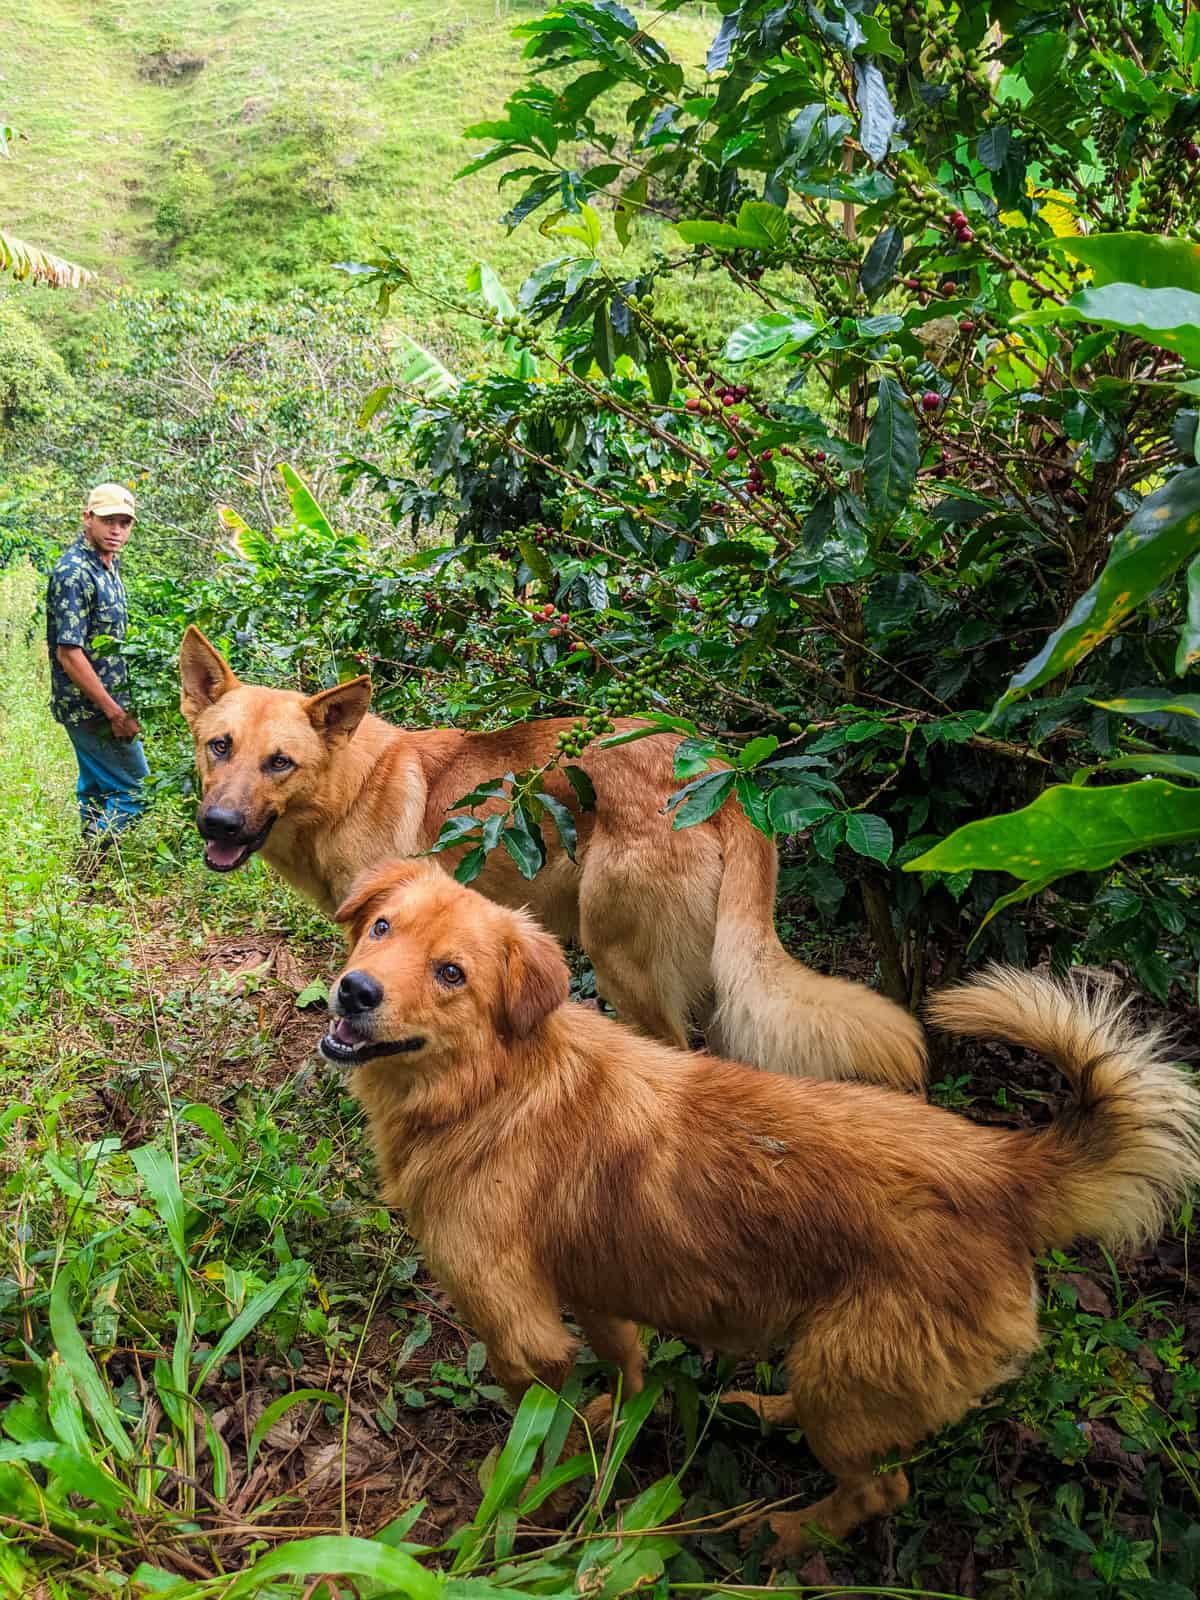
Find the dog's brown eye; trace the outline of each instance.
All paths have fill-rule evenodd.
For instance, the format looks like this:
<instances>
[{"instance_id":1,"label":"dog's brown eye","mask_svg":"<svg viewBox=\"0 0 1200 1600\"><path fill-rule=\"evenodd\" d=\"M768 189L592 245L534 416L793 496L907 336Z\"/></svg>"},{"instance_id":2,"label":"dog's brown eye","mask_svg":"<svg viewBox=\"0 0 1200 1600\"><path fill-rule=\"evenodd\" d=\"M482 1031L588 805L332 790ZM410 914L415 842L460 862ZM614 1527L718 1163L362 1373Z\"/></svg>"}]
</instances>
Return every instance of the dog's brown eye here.
<instances>
[{"instance_id":1,"label":"dog's brown eye","mask_svg":"<svg viewBox=\"0 0 1200 1600\"><path fill-rule=\"evenodd\" d=\"M378 918L373 924L370 931L370 937L378 939L384 937L390 930L390 924L385 918Z\"/></svg>"},{"instance_id":2,"label":"dog's brown eye","mask_svg":"<svg viewBox=\"0 0 1200 1600\"><path fill-rule=\"evenodd\" d=\"M438 981L444 986L451 988L461 987L466 981L466 975L462 968L453 963L442 963L436 967L435 974Z\"/></svg>"},{"instance_id":3,"label":"dog's brown eye","mask_svg":"<svg viewBox=\"0 0 1200 1600\"><path fill-rule=\"evenodd\" d=\"M295 764L287 756L281 753L276 753L269 758L268 765L271 771L281 772L290 768Z\"/></svg>"},{"instance_id":4,"label":"dog's brown eye","mask_svg":"<svg viewBox=\"0 0 1200 1600\"><path fill-rule=\"evenodd\" d=\"M225 757L231 749L231 739L227 736L221 736L208 741L209 752L216 757Z\"/></svg>"}]
</instances>

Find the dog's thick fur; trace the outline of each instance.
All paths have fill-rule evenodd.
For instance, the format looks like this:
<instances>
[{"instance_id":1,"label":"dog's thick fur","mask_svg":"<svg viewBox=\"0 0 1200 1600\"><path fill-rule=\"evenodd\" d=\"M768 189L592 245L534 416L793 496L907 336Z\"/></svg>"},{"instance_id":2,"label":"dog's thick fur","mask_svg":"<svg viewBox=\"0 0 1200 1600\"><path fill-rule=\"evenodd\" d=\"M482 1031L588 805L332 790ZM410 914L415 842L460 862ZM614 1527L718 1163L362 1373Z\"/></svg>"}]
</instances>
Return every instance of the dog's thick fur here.
<instances>
[{"instance_id":1,"label":"dog's thick fur","mask_svg":"<svg viewBox=\"0 0 1200 1600\"><path fill-rule=\"evenodd\" d=\"M654 1037L683 1046L694 1025L726 1056L778 1072L817 1077L857 1077L911 1091L924 1088L923 1032L907 1011L862 985L816 974L789 956L777 938L773 916L777 871L776 849L733 804L699 826L677 831L662 806L673 790L674 735L658 735L608 750L593 745L581 760L596 790L596 810L579 814L577 858L573 863L547 828L548 864L528 882L502 848L492 851L477 886L491 899L509 907L529 904L545 927L584 948L595 969L599 989L625 1022ZM449 809L475 786L504 773L541 766L552 757L564 719L534 722L487 734L402 730L366 713L372 686L364 677L313 696L242 684L200 632L192 626L181 645L181 709L193 733L202 792L197 825L208 838L213 814L242 819L235 843L208 843L205 859L228 871L257 849L298 890L331 914L361 871L384 859L417 855L432 846ZM546 788L564 804L578 809L568 781L553 773ZM445 852L436 859L449 872L462 852ZM292 763L279 771L270 764L280 755Z\"/></svg>"},{"instance_id":2,"label":"dog's thick fur","mask_svg":"<svg viewBox=\"0 0 1200 1600\"><path fill-rule=\"evenodd\" d=\"M803 1548L815 1523L839 1538L864 1519L900 1506L909 1492L903 1470L875 1471L886 1452L907 1452L1017 1370L1038 1342L1033 1253L1085 1236L1115 1247L1151 1238L1200 1174L1200 1090L1111 1000L1002 967L937 999L934 1019L953 1033L1010 1040L1052 1058L1071 1082L1073 1107L1039 1133L995 1130L870 1085L792 1080L663 1046L567 1000L567 973L558 945L527 916L494 906L424 863L404 861L367 876L338 911L351 928L348 967L333 992L334 1013L365 978L379 986L370 1008L339 1016L321 1050L345 1065L372 1051L351 1082L367 1113L387 1201L403 1209L432 1269L487 1345L493 1370L516 1396L534 1379L559 1387L576 1353L559 1308L569 1306L597 1355L621 1368L626 1394L641 1386L640 1322L732 1353L786 1346L787 1396L732 1395L769 1421L797 1423L837 1486L810 1509L770 1517L779 1555Z\"/></svg>"}]
</instances>

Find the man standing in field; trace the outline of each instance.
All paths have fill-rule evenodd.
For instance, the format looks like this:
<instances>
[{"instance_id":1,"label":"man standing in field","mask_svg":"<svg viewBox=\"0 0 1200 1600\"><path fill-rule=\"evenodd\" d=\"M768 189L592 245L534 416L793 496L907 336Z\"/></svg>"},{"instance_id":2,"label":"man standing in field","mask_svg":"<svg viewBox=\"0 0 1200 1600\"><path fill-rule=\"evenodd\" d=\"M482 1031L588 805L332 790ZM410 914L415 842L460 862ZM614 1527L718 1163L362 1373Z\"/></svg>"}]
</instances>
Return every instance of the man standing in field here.
<instances>
[{"instance_id":1,"label":"man standing in field","mask_svg":"<svg viewBox=\"0 0 1200 1600\"><path fill-rule=\"evenodd\" d=\"M123 485L108 483L91 490L83 517L83 533L61 556L50 577L47 596L47 637L52 679L51 710L72 741L79 768L77 794L85 840L105 839L132 823L144 809L141 789L148 770L136 720L123 701L128 669L119 652L101 653L92 644L99 635L122 642L127 628L127 601L117 559L129 538L135 517L134 498Z\"/></svg>"}]
</instances>

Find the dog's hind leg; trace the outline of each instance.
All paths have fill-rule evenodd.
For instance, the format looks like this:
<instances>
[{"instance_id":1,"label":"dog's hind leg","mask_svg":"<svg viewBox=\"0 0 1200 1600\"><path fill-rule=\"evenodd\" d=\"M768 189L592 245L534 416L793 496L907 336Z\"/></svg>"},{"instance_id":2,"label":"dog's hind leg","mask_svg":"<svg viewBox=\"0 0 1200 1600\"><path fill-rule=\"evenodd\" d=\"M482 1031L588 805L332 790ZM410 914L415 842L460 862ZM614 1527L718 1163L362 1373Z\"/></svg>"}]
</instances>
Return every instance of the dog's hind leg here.
<instances>
[{"instance_id":1,"label":"dog's hind leg","mask_svg":"<svg viewBox=\"0 0 1200 1600\"><path fill-rule=\"evenodd\" d=\"M795 1403L791 1394L775 1395L760 1395L747 1391L723 1391L719 1402L723 1406L740 1404L752 1411L765 1425L794 1425L796 1421Z\"/></svg>"},{"instance_id":2,"label":"dog's hind leg","mask_svg":"<svg viewBox=\"0 0 1200 1600\"><path fill-rule=\"evenodd\" d=\"M694 1018L711 986L711 948L720 866L719 854L678 862L671 847L664 852L641 841L624 842L599 834L589 846L580 885L580 940L595 970L598 992L613 1005L621 1021L643 1033L686 1049Z\"/></svg>"},{"instance_id":3,"label":"dog's hind leg","mask_svg":"<svg viewBox=\"0 0 1200 1600\"><path fill-rule=\"evenodd\" d=\"M645 1357L636 1324L624 1319L609 1317L590 1311L578 1311L577 1317L588 1343L598 1359L619 1368L621 1376L621 1396L624 1403L643 1390ZM607 1392L597 1397L585 1408L584 1418L592 1433L605 1430L610 1422L613 1406L613 1394Z\"/></svg>"},{"instance_id":4,"label":"dog's hind leg","mask_svg":"<svg viewBox=\"0 0 1200 1600\"><path fill-rule=\"evenodd\" d=\"M577 1317L588 1343L598 1359L618 1368L621 1372L623 1397L627 1398L640 1392L644 1386L644 1352L635 1322L606 1316L599 1313L581 1310L577 1312Z\"/></svg>"},{"instance_id":5,"label":"dog's hind leg","mask_svg":"<svg viewBox=\"0 0 1200 1600\"><path fill-rule=\"evenodd\" d=\"M876 1409L847 1393L831 1404L826 1396L819 1403L794 1395L725 1394L722 1403L736 1400L759 1412L765 1421L795 1421L802 1427L808 1447L837 1483L833 1493L800 1510L784 1510L763 1515L741 1531L742 1544L747 1544L764 1521L775 1537L768 1554L777 1561L820 1545L823 1538L841 1539L871 1517L887 1517L909 1499L909 1481L898 1466L878 1473L877 1462L910 1430L885 1408Z\"/></svg>"}]
</instances>

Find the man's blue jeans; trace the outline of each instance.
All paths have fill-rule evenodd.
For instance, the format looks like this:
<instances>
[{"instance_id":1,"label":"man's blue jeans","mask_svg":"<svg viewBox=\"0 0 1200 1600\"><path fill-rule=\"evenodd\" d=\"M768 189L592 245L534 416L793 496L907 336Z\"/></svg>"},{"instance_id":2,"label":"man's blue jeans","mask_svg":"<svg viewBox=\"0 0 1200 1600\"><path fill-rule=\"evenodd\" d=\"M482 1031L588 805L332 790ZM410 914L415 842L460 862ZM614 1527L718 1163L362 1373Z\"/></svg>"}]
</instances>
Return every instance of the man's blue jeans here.
<instances>
[{"instance_id":1,"label":"man's blue jeans","mask_svg":"<svg viewBox=\"0 0 1200 1600\"><path fill-rule=\"evenodd\" d=\"M91 723L66 725L66 731L75 750L79 769L77 795L85 838L122 830L136 820L145 808L141 785L149 771L141 740L121 741L114 738L106 720Z\"/></svg>"}]
</instances>

